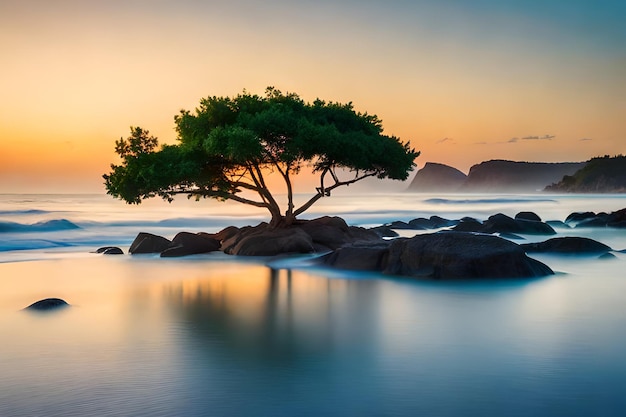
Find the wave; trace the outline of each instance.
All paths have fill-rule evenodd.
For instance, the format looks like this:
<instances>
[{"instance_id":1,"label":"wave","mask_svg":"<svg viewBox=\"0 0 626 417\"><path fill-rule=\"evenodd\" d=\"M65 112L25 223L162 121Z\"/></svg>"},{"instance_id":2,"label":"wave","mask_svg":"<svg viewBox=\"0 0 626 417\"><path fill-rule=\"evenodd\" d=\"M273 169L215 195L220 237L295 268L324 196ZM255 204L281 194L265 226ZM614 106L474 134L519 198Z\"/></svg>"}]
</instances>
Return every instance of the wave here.
<instances>
[{"instance_id":1,"label":"wave","mask_svg":"<svg viewBox=\"0 0 626 417\"><path fill-rule=\"evenodd\" d=\"M435 204L508 204L527 203L548 202L552 202L556 203L558 201L551 199L539 199L531 198L527 199L511 198L504 198L482 199L467 199L461 200L438 198L428 199L423 201L426 203Z\"/></svg>"},{"instance_id":2,"label":"wave","mask_svg":"<svg viewBox=\"0 0 626 417\"><path fill-rule=\"evenodd\" d=\"M77 225L66 219L57 219L55 220L44 221L31 224L25 224L14 222L0 222L0 233L13 233L17 232L21 233L30 232L43 232L58 231L80 229L80 226Z\"/></svg>"}]
</instances>

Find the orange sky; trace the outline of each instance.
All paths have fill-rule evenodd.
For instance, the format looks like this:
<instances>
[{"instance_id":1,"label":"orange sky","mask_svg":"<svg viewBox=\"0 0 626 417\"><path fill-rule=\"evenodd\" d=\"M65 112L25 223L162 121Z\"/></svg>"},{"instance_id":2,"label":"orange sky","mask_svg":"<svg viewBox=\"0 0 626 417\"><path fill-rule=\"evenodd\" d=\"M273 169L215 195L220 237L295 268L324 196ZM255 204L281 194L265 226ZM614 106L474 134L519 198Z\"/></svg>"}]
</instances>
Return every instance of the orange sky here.
<instances>
[{"instance_id":1,"label":"orange sky","mask_svg":"<svg viewBox=\"0 0 626 417\"><path fill-rule=\"evenodd\" d=\"M495 158L536 161L581 161L597 155L626 153L626 40L625 30L617 17L624 16L625 6L588 6L589 2L573 1L563 10L532 1L522 7L506 1L479 0L472 8L460 1L384 2L268 1L261 4L250 1L113 1L105 2L25 0L14 4L0 3L0 47L2 51L0 111L0 192L103 192L101 176L115 160L114 140L128 134L130 125L145 127L166 143L174 140L173 117L181 108L192 109L204 95L234 95L244 90L261 93L267 85L298 93L306 100L321 99L353 102L357 109L379 115L388 134L395 134L422 151L417 165L430 161L448 163L466 172L472 164Z\"/></svg>"}]
</instances>

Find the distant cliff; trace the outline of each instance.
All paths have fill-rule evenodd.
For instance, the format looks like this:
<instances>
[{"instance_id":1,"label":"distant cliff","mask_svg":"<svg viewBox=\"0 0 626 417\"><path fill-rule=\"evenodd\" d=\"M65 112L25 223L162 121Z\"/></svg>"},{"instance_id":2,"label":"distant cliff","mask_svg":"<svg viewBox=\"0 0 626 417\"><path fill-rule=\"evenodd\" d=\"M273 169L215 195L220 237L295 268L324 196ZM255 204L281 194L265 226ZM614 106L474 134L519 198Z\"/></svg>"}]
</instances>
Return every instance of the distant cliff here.
<instances>
[{"instance_id":1,"label":"distant cliff","mask_svg":"<svg viewBox=\"0 0 626 417\"><path fill-rule=\"evenodd\" d=\"M550 185L545 188L546 191L555 192L588 193L626 193L626 156L620 155L615 157L605 156L591 159L585 166L572 175L565 175L561 180Z\"/></svg>"},{"instance_id":2,"label":"distant cliff","mask_svg":"<svg viewBox=\"0 0 626 417\"><path fill-rule=\"evenodd\" d=\"M466 180L467 176L462 172L455 168L440 163L427 162L423 168L418 171L408 188L409 191L418 192L457 192Z\"/></svg>"},{"instance_id":3,"label":"distant cliff","mask_svg":"<svg viewBox=\"0 0 626 417\"><path fill-rule=\"evenodd\" d=\"M585 166L586 162L576 163L550 163L520 162L501 160L490 160L471 167L467 179L459 191L466 192L534 192L543 190L547 185L552 184L567 175L571 175Z\"/></svg>"},{"instance_id":4,"label":"distant cliff","mask_svg":"<svg viewBox=\"0 0 626 417\"><path fill-rule=\"evenodd\" d=\"M491 160L472 166L467 176L457 169L443 164L429 162L416 174L407 191L418 192L498 192L502 193L515 192L535 192L544 190L547 186L556 187L562 187L557 182L565 177L569 178L578 171L584 168L587 162L571 163L549 163L521 162L501 160ZM583 183L592 188L592 180L577 180L576 184ZM596 180L596 191L601 184L609 184L609 180ZM565 191L565 189L553 188L549 191ZM569 185L574 179L567 179ZM613 170L618 170L617 166Z\"/></svg>"}]
</instances>

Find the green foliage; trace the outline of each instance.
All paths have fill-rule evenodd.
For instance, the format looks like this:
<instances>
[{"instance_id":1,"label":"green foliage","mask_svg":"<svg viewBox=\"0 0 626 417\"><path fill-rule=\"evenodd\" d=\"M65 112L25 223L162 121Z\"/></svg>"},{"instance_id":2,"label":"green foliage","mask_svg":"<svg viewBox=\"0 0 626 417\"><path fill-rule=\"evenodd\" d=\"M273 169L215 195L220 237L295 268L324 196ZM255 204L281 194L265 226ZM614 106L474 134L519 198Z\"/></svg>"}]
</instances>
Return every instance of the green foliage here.
<instances>
[{"instance_id":1,"label":"green foliage","mask_svg":"<svg viewBox=\"0 0 626 417\"><path fill-rule=\"evenodd\" d=\"M583 168L579 170L572 176L566 176L559 182L546 187L546 191L563 192L594 193L594 192L603 193L612 192L621 193L626 192L626 156L620 155L612 157L608 155L592 158Z\"/></svg>"},{"instance_id":2,"label":"green foliage","mask_svg":"<svg viewBox=\"0 0 626 417\"><path fill-rule=\"evenodd\" d=\"M294 93L285 94L270 86L263 97L245 92L234 97L209 97L201 100L194 112L183 110L175 117L178 145L157 148L157 139L141 128L131 128L131 136L116 142L116 150L122 161L121 165L112 165L112 172L104 176L107 193L131 203L140 203L143 199L158 196L171 200L175 194L185 193L191 196L233 200L268 208L274 218L280 215L278 206L265 184L263 176L267 171L279 172L285 181L289 198L289 207L285 216L298 214L319 198L329 194L332 189L372 176L402 180L407 178L419 153L396 137L384 135L381 121L377 116L356 112L351 103L344 104L319 100L307 103ZM320 187L310 203L299 210L293 211L291 183L290 177L305 167L320 175ZM244 189L256 192L261 200L249 200L238 195ZM340 180L337 173L339 169L351 171L354 176L348 180ZM333 177L330 186L324 185L326 176Z\"/></svg>"}]
</instances>

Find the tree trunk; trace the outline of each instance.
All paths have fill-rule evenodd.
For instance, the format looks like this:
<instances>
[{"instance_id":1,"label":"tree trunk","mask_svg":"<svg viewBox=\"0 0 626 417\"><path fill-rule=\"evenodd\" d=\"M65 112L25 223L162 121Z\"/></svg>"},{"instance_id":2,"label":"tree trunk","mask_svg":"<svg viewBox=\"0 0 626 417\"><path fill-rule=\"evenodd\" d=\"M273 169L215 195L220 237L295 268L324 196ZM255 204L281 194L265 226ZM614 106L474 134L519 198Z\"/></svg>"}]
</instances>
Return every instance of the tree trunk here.
<instances>
[{"instance_id":1,"label":"tree trunk","mask_svg":"<svg viewBox=\"0 0 626 417\"><path fill-rule=\"evenodd\" d=\"M296 218L293 214L284 216L279 214L272 213L272 218L269 224L271 228L286 228L291 226L295 222Z\"/></svg>"}]
</instances>

